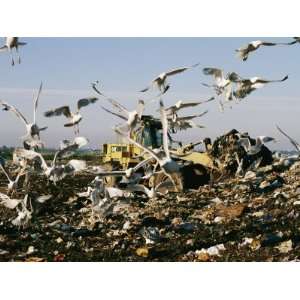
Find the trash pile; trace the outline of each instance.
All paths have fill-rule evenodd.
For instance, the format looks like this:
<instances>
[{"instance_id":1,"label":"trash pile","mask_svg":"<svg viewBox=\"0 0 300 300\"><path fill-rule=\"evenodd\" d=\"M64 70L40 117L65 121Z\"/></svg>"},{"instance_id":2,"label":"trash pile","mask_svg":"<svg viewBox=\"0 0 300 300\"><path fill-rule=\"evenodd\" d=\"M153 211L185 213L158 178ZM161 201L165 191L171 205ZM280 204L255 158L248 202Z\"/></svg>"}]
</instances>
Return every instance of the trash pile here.
<instances>
[{"instance_id":1,"label":"trash pile","mask_svg":"<svg viewBox=\"0 0 300 300\"><path fill-rule=\"evenodd\" d=\"M268 148L264 149L253 158L240 148L235 137L240 134L234 130L215 140L210 150L218 163L225 166L226 176L219 180L200 187L196 190L186 190L179 193L157 194L150 198L144 193L131 193L127 191L121 194L115 192L114 188L106 190L111 195L98 199L96 194L101 192L101 181L85 169L74 176L67 176L53 186L44 176L34 174L28 185L34 185L34 189L27 194L33 214L28 211L27 222L22 222L23 216L4 206L0 206L1 221L0 226L0 261L7 261L298 261L300 253L300 162L298 156L285 156L275 153L270 157ZM237 159L252 162L244 165L241 173L236 174L239 166ZM0 182L5 181L5 175L1 173ZM90 169L95 171L98 167L89 165ZM248 168L256 161L256 167ZM90 209L92 205L97 206L96 210ZM95 199L99 203L92 203L91 199ZM19 222L10 222L19 218Z\"/></svg>"}]
</instances>

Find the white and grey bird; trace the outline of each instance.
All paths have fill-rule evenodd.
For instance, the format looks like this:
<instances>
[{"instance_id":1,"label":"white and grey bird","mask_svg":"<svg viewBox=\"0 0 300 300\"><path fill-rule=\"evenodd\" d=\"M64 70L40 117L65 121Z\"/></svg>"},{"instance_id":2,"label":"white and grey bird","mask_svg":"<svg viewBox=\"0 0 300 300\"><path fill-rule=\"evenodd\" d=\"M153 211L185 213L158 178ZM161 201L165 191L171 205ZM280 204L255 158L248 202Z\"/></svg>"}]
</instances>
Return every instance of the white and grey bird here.
<instances>
[{"instance_id":1,"label":"white and grey bird","mask_svg":"<svg viewBox=\"0 0 300 300\"><path fill-rule=\"evenodd\" d=\"M125 124L120 127L123 131L127 132L130 134L136 127L141 121L141 119L144 109L145 104L143 100L138 100L138 104L136 109L132 111L128 111L126 108L115 101L113 105L120 111L120 113L114 112L109 110L102 106L101 106L103 110L120 118L125 121Z\"/></svg>"},{"instance_id":2,"label":"white and grey bird","mask_svg":"<svg viewBox=\"0 0 300 300\"><path fill-rule=\"evenodd\" d=\"M163 94L168 90L170 86L166 83L167 78L181 73L193 68L197 67L200 64L198 63L191 66L178 68L159 74L157 77L152 80L149 86L141 90L140 92L145 92L149 90L155 86L159 89L160 93Z\"/></svg>"},{"instance_id":3,"label":"white and grey bird","mask_svg":"<svg viewBox=\"0 0 300 300\"><path fill-rule=\"evenodd\" d=\"M287 80L288 78L288 74L281 79L277 80L270 80L264 79L260 77L254 77L247 79L245 79L241 78L236 81L237 85L237 87L233 94L237 99L242 99L244 98L257 89L264 87L266 84L271 83L283 82Z\"/></svg>"},{"instance_id":4,"label":"white and grey bird","mask_svg":"<svg viewBox=\"0 0 300 300\"><path fill-rule=\"evenodd\" d=\"M213 76L214 80L214 84L210 85L203 83L201 83L205 86L213 88L218 96L224 95L225 101L229 101L233 99L232 90L232 86L234 82L238 79L238 75L234 72L229 73L225 76L223 72L223 70L217 68L211 67L207 67L203 69L203 71L204 75Z\"/></svg>"},{"instance_id":5,"label":"white and grey bird","mask_svg":"<svg viewBox=\"0 0 300 300\"><path fill-rule=\"evenodd\" d=\"M80 133L79 132L79 123L80 123L82 119L82 115L80 113L80 109L94 103L99 99L95 97L86 97L88 98L83 98L78 100L77 103L77 111L73 112L72 113L69 106L64 106L51 110L45 112L44 115L46 117L60 116L63 115L67 118L69 122L63 125L66 127L74 127L74 131L75 135Z\"/></svg>"},{"instance_id":6,"label":"white and grey bird","mask_svg":"<svg viewBox=\"0 0 300 300\"><path fill-rule=\"evenodd\" d=\"M280 133L284 135L284 136L288 138L291 143L299 153L300 151L300 145L297 141L292 138L286 133L277 125L276 126Z\"/></svg>"},{"instance_id":7,"label":"white and grey bird","mask_svg":"<svg viewBox=\"0 0 300 300\"><path fill-rule=\"evenodd\" d=\"M0 105L2 105L4 111L9 111L16 115L23 123L24 124L26 129L26 133L23 137L24 147L28 149L32 149L36 147L39 147L43 145L42 141L40 139L40 132L46 130L47 128L48 127L44 127L40 128L37 124L37 110L40 96L42 89L42 83L41 83L37 94L35 98L34 97L33 108L33 122L30 123L20 111L15 107L1 100L0 101Z\"/></svg>"},{"instance_id":8,"label":"white and grey bird","mask_svg":"<svg viewBox=\"0 0 300 300\"><path fill-rule=\"evenodd\" d=\"M16 209L18 213L17 217L13 220L12 219L12 224L19 227L27 225L27 223L31 220L33 211L33 208L31 202L28 197L28 194L26 194L24 198L25 199L22 199L20 203L21 207L19 210L19 206L16 206ZM29 208L27 208L28 204L29 201Z\"/></svg>"},{"instance_id":9,"label":"white and grey bird","mask_svg":"<svg viewBox=\"0 0 300 300\"><path fill-rule=\"evenodd\" d=\"M240 58L244 61L246 61L247 60L250 53L255 51L261 47L262 46L271 46L284 45L288 45L291 43L277 43L269 42L258 40L254 41L253 41L244 46L240 48L235 50L237 53L239 58Z\"/></svg>"},{"instance_id":10,"label":"white and grey bird","mask_svg":"<svg viewBox=\"0 0 300 300\"><path fill-rule=\"evenodd\" d=\"M6 37L5 40L5 45L4 45L0 48L0 52L3 51L9 51L9 52L11 56L11 63L13 67L15 64L15 62L13 56L13 49L15 49L18 58L18 62L20 65L21 61L21 60L19 52L19 46L23 46L27 44L28 43L23 42L19 42L19 38L17 37Z\"/></svg>"},{"instance_id":11,"label":"white and grey bird","mask_svg":"<svg viewBox=\"0 0 300 300\"><path fill-rule=\"evenodd\" d=\"M252 145L249 138L241 138L238 140L238 144L242 147L243 147L247 154L250 155L254 155L260 152L262 147L264 144L275 140L274 138L266 136L260 136L256 138L255 143L256 144Z\"/></svg>"},{"instance_id":12,"label":"white and grey bird","mask_svg":"<svg viewBox=\"0 0 300 300\"><path fill-rule=\"evenodd\" d=\"M202 104L207 103L214 100L216 98L212 97L207 100L202 101L186 102L185 102L181 100L178 101L173 105L165 109L167 115L171 115L175 114L180 110L185 108L194 107Z\"/></svg>"},{"instance_id":13,"label":"white and grey bird","mask_svg":"<svg viewBox=\"0 0 300 300\"><path fill-rule=\"evenodd\" d=\"M201 117L205 115L209 111L205 111L201 113L200 114L187 116L180 117L176 114L172 115L173 116L168 116L168 121L170 130L174 133L178 131L179 130L185 130L189 128L204 128L204 126L202 125L196 124L193 120L193 119Z\"/></svg>"}]
</instances>

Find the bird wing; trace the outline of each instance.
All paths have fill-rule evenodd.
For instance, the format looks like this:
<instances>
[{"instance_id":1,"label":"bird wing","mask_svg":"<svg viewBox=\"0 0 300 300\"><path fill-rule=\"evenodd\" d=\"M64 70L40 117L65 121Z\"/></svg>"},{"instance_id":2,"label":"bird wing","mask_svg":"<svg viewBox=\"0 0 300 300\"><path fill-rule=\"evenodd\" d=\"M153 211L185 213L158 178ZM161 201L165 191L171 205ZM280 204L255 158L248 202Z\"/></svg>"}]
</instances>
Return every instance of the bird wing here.
<instances>
[{"instance_id":1,"label":"bird wing","mask_svg":"<svg viewBox=\"0 0 300 300\"><path fill-rule=\"evenodd\" d=\"M40 159L41 165L44 170L48 167L44 159L41 154L36 152L32 150L28 150L20 148L19 148L14 151L14 155L16 155L18 157L28 160L33 160L37 158L38 157Z\"/></svg>"},{"instance_id":2,"label":"bird wing","mask_svg":"<svg viewBox=\"0 0 300 300\"><path fill-rule=\"evenodd\" d=\"M177 120L180 121L190 120L196 118L201 117L209 112L208 111L208 110L205 111L199 114L187 116L181 117L177 117Z\"/></svg>"},{"instance_id":3,"label":"bird wing","mask_svg":"<svg viewBox=\"0 0 300 300\"><path fill-rule=\"evenodd\" d=\"M286 137L288 138L292 145L296 148L299 153L300 151L300 144L292 138L286 133L277 125L276 126L279 131L280 132Z\"/></svg>"},{"instance_id":4,"label":"bird wing","mask_svg":"<svg viewBox=\"0 0 300 300\"><path fill-rule=\"evenodd\" d=\"M6 194L0 193L0 204L5 206L6 207L10 209L15 209L22 200L18 199L12 199L8 196Z\"/></svg>"},{"instance_id":5,"label":"bird wing","mask_svg":"<svg viewBox=\"0 0 300 300\"><path fill-rule=\"evenodd\" d=\"M70 160L65 167L64 172L68 173L81 171L85 169L86 169L87 166L86 161L82 160L78 160L72 159L74 160Z\"/></svg>"},{"instance_id":6,"label":"bird wing","mask_svg":"<svg viewBox=\"0 0 300 300\"><path fill-rule=\"evenodd\" d=\"M5 102L0 100L0 105L1 103L4 108L3 109L3 110L10 111L14 113L19 119L23 121L25 125L28 125L28 122L24 116L18 109L13 106L8 104L8 103Z\"/></svg>"},{"instance_id":7,"label":"bird wing","mask_svg":"<svg viewBox=\"0 0 300 300\"><path fill-rule=\"evenodd\" d=\"M253 83L257 84L262 83L262 84L274 82L282 82L287 80L288 79L288 75L284 76L282 79L276 80L268 80L261 78L255 78L255 81Z\"/></svg>"},{"instance_id":8,"label":"bird wing","mask_svg":"<svg viewBox=\"0 0 300 300\"><path fill-rule=\"evenodd\" d=\"M129 112L128 111L125 107L115 100L111 98L106 98L107 102L108 101L121 112L125 113L127 117L129 116Z\"/></svg>"},{"instance_id":9,"label":"bird wing","mask_svg":"<svg viewBox=\"0 0 300 300\"><path fill-rule=\"evenodd\" d=\"M78 148L80 148L88 144L89 140L87 138L83 137L75 137L73 143L78 145Z\"/></svg>"},{"instance_id":10,"label":"bird wing","mask_svg":"<svg viewBox=\"0 0 300 300\"><path fill-rule=\"evenodd\" d=\"M35 99L34 100L34 117L33 121L34 120L33 122L35 125L36 121L36 116L38 104L39 99L41 91L42 91L42 87L43 83L41 82L38 92L38 93Z\"/></svg>"},{"instance_id":11,"label":"bird wing","mask_svg":"<svg viewBox=\"0 0 300 300\"><path fill-rule=\"evenodd\" d=\"M160 110L161 120L163 132L163 147L165 154L168 159L170 158L170 155L168 145L168 125L167 116L164 107L163 101L161 99L160 102Z\"/></svg>"},{"instance_id":12,"label":"bird wing","mask_svg":"<svg viewBox=\"0 0 300 300\"><path fill-rule=\"evenodd\" d=\"M82 107L89 106L87 105L92 104L96 102L97 100L98 102L98 98L94 97L89 97L87 98L79 99L77 103L78 112Z\"/></svg>"},{"instance_id":13,"label":"bird wing","mask_svg":"<svg viewBox=\"0 0 300 300\"><path fill-rule=\"evenodd\" d=\"M8 174L6 170L2 164L3 163L0 163L0 167L7 178L9 182L10 180L11 182L11 179Z\"/></svg>"},{"instance_id":14,"label":"bird wing","mask_svg":"<svg viewBox=\"0 0 300 300\"><path fill-rule=\"evenodd\" d=\"M48 117L59 116L63 114L65 117L70 118L71 116L71 112L69 106L64 106L57 108L53 110L46 111L44 114L45 117Z\"/></svg>"},{"instance_id":15,"label":"bird wing","mask_svg":"<svg viewBox=\"0 0 300 300\"><path fill-rule=\"evenodd\" d=\"M0 52L7 51L8 49L9 48L5 45L0 48Z\"/></svg>"},{"instance_id":16,"label":"bird wing","mask_svg":"<svg viewBox=\"0 0 300 300\"><path fill-rule=\"evenodd\" d=\"M84 146L89 142L87 138L83 137L75 137L73 141L74 142L71 142L67 140L62 141L60 150L58 150L55 154L52 162L52 166L55 166L56 164L57 159L60 157L65 157L69 155L71 153L79 149Z\"/></svg>"},{"instance_id":17,"label":"bird wing","mask_svg":"<svg viewBox=\"0 0 300 300\"><path fill-rule=\"evenodd\" d=\"M127 121L127 118L122 115L111 111L102 106L100 107L107 112L116 116L126 121Z\"/></svg>"},{"instance_id":18,"label":"bird wing","mask_svg":"<svg viewBox=\"0 0 300 300\"><path fill-rule=\"evenodd\" d=\"M187 70L198 66L200 64L198 63L196 64L195 64L191 66L179 68L171 70L167 72L166 71L166 76L170 76L178 74L183 72Z\"/></svg>"},{"instance_id":19,"label":"bird wing","mask_svg":"<svg viewBox=\"0 0 300 300\"><path fill-rule=\"evenodd\" d=\"M220 69L216 68L206 67L207 68L203 68L203 70L202 70L204 74L205 75L209 75L214 76L215 79L221 79L225 76L223 76L223 71Z\"/></svg>"},{"instance_id":20,"label":"bird wing","mask_svg":"<svg viewBox=\"0 0 300 300\"><path fill-rule=\"evenodd\" d=\"M153 85L153 81L150 85L143 89L138 92L145 92L149 90L149 88L150 90Z\"/></svg>"}]
</instances>

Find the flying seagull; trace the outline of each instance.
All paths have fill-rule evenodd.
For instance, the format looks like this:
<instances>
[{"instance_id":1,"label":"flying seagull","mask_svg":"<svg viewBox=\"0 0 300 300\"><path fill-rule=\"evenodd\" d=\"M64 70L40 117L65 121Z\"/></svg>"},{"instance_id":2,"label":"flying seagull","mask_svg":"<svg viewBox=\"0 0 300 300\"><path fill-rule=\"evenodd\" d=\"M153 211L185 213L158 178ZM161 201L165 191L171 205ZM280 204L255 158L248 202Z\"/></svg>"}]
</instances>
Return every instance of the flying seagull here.
<instances>
[{"instance_id":1,"label":"flying seagull","mask_svg":"<svg viewBox=\"0 0 300 300\"><path fill-rule=\"evenodd\" d=\"M213 76L215 83L211 85L206 84L202 83L204 86L211 87L215 90L217 96L218 95L219 96L224 94L226 102L227 101L229 101L233 99L232 90L232 83L236 81L238 79L238 75L237 74L233 72L229 73L225 76L223 72L223 70L217 68L211 67L207 67L203 69L203 71L204 75Z\"/></svg>"},{"instance_id":2,"label":"flying seagull","mask_svg":"<svg viewBox=\"0 0 300 300\"><path fill-rule=\"evenodd\" d=\"M169 76L177 75L178 74L193 68L197 67L200 64L199 63L192 65L193 66L179 68L175 69L159 74L156 78L152 80L149 86L141 90L140 92L145 92L152 88L153 86L157 86L160 92L163 94L169 89L169 85L166 84L166 81Z\"/></svg>"},{"instance_id":3,"label":"flying seagull","mask_svg":"<svg viewBox=\"0 0 300 300\"><path fill-rule=\"evenodd\" d=\"M27 135L23 136L24 142L24 147L27 148L33 148L38 147L43 144L40 140L40 131L46 130L48 128L46 127L39 128L36 122L37 114L37 110L39 99L42 89L42 83L41 83L36 97L34 98L33 113L33 122L29 123L23 114L15 107L5 102L0 100L0 105L2 105L4 111L9 111L15 114L24 124L26 128L26 134Z\"/></svg>"},{"instance_id":4,"label":"flying seagull","mask_svg":"<svg viewBox=\"0 0 300 300\"><path fill-rule=\"evenodd\" d=\"M124 107L120 105L115 103L114 106L117 107L120 112L120 113L113 112L109 110L102 106L101 106L103 110L120 118L126 121L125 125L121 126L122 130L127 132L130 134L132 131L137 125L141 120L141 117L143 113L145 104L143 100L138 100L138 104L136 109L132 111L129 111Z\"/></svg>"},{"instance_id":5,"label":"flying seagull","mask_svg":"<svg viewBox=\"0 0 300 300\"><path fill-rule=\"evenodd\" d=\"M292 138L286 133L277 125L276 126L276 127L279 131L281 133L286 137L288 138L291 143L299 153L300 151L300 144Z\"/></svg>"},{"instance_id":6,"label":"flying seagull","mask_svg":"<svg viewBox=\"0 0 300 300\"><path fill-rule=\"evenodd\" d=\"M95 97L90 97L86 98L80 99L77 102L77 111L72 113L69 106L64 106L51 110L45 112L44 115L46 117L60 116L63 115L67 118L69 122L63 125L66 127L74 127L74 131L75 135L80 133L79 132L79 124L82 119L82 115L80 114L80 110L81 108L89 105L94 103L99 99Z\"/></svg>"},{"instance_id":7,"label":"flying seagull","mask_svg":"<svg viewBox=\"0 0 300 300\"><path fill-rule=\"evenodd\" d=\"M171 115L175 114L180 110L184 108L193 107L209 102L214 100L216 98L212 97L207 100L203 101L187 102L185 102L181 100L177 101L174 105L167 108L165 110L167 114L167 115Z\"/></svg>"},{"instance_id":8,"label":"flying seagull","mask_svg":"<svg viewBox=\"0 0 300 300\"><path fill-rule=\"evenodd\" d=\"M255 51L262 46L267 46L286 45L290 45L290 43L275 43L258 40L257 41L253 41L246 45L240 48L235 50L238 54L239 57L244 61L246 61L247 60L250 53Z\"/></svg>"},{"instance_id":9,"label":"flying seagull","mask_svg":"<svg viewBox=\"0 0 300 300\"><path fill-rule=\"evenodd\" d=\"M13 67L15 63L14 60L12 51L14 47L15 49L18 57L18 61L19 65L21 63L21 59L18 50L19 46L22 46L28 44L24 42L19 42L18 37L6 37L5 40L5 45L0 48L0 51L9 51L11 56L11 63Z\"/></svg>"},{"instance_id":10,"label":"flying seagull","mask_svg":"<svg viewBox=\"0 0 300 300\"><path fill-rule=\"evenodd\" d=\"M287 75L281 79L277 80L269 80L258 77L254 77L247 79L239 79L237 82L237 88L233 93L234 96L238 99L242 99L246 97L248 95L255 90L263 87L267 84L269 83L282 82L286 81L288 79L288 75Z\"/></svg>"}]
</instances>

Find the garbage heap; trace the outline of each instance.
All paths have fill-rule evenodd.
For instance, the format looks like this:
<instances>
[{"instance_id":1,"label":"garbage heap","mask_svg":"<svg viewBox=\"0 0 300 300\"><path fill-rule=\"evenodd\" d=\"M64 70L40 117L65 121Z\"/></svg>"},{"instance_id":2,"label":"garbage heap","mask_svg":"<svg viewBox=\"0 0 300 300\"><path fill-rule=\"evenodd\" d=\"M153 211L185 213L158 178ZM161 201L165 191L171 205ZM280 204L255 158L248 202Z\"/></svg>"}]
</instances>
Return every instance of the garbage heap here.
<instances>
[{"instance_id":1,"label":"garbage heap","mask_svg":"<svg viewBox=\"0 0 300 300\"><path fill-rule=\"evenodd\" d=\"M225 134L217 138L210 147L207 147L209 153L214 160L216 165L218 169L222 170L223 175L232 176L236 174L241 176L245 174L248 170L253 168L262 167L272 164L273 160L272 152L264 145L262 145L261 150L254 155L249 155L245 150L239 143L239 139L244 138L248 138L251 145L255 145L256 140L252 138L246 133L241 133L235 129L233 129ZM206 139L206 144L209 144L209 139Z\"/></svg>"}]
</instances>

